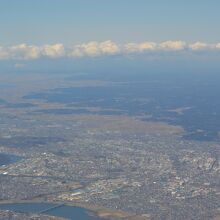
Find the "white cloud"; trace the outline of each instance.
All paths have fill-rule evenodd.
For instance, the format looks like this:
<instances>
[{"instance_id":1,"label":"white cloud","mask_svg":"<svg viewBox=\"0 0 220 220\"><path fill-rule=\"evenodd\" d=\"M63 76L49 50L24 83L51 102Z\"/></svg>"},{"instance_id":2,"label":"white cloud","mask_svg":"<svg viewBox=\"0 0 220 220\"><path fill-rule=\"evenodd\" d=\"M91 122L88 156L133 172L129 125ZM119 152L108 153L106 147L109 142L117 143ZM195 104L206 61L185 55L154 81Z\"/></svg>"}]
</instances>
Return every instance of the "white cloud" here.
<instances>
[{"instance_id":1,"label":"white cloud","mask_svg":"<svg viewBox=\"0 0 220 220\"><path fill-rule=\"evenodd\" d=\"M93 41L91 42L78 45L76 45L70 53L70 56L75 57L80 57L87 56L94 57L102 55L112 55L116 54L120 51L119 46L115 43L109 40L110 41L99 42Z\"/></svg>"},{"instance_id":2,"label":"white cloud","mask_svg":"<svg viewBox=\"0 0 220 220\"><path fill-rule=\"evenodd\" d=\"M26 60L37 59L46 57L52 59L63 57L81 58L86 57L109 56L119 54L123 55L130 54L140 54L144 56L144 53L155 53L156 55L160 55L160 53L167 53L175 51L177 53L184 51L187 53L187 51L197 52L198 51L215 51L220 49L220 43L214 44L210 44L201 42L197 42L189 44L183 41L167 41L159 43L152 42L130 43L122 44L120 45L110 40L101 42L93 41L86 43L79 44L72 47L65 47L62 43L57 44L47 45L38 46L34 45L23 44L7 47L0 46L0 60L10 59L19 60Z\"/></svg>"},{"instance_id":3,"label":"white cloud","mask_svg":"<svg viewBox=\"0 0 220 220\"><path fill-rule=\"evenodd\" d=\"M216 49L220 49L220 43L217 43L215 46Z\"/></svg>"},{"instance_id":4,"label":"white cloud","mask_svg":"<svg viewBox=\"0 0 220 220\"><path fill-rule=\"evenodd\" d=\"M137 44L138 43L130 43L125 45L125 51L128 52L138 52L155 51L178 51L185 50L187 46L187 45L185 42L181 41L166 41L158 44L154 42L145 42Z\"/></svg>"},{"instance_id":5,"label":"white cloud","mask_svg":"<svg viewBox=\"0 0 220 220\"><path fill-rule=\"evenodd\" d=\"M2 47L0 47L0 60L8 59L10 57L10 53L9 52L6 48Z\"/></svg>"},{"instance_id":6,"label":"white cloud","mask_svg":"<svg viewBox=\"0 0 220 220\"><path fill-rule=\"evenodd\" d=\"M56 58L60 57L65 56L65 49L63 45L61 44L48 45L40 46L31 45L23 44L19 44L21 45L17 45L5 48L1 47L0 48L0 59L11 59L24 60L37 59L43 57L43 56L51 58Z\"/></svg>"},{"instance_id":7,"label":"white cloud","mask_svg":"<svg viewBox=\"0 0 220 220\"><path fill-rule=\"evenodd\" d=\"M17 69L20 69L26 66L25 64L21 63L17 63L13 66Z\"/></svg>"},{"instance_id":8,"label":"white cloud","mask_svg":"<svg viewBox=\"0 0 220 220\"><path fill-rule=\"evenodd\" d=\"M65 49L63 44L55 44L53 45L44 45L41 50L42 55L52 58L57 58L65 56Z\"/></svg>"},{"instance_id":9,"label":"white cloud","mask_svg":"<svg viewBox=\"0 0 220 220\"><path fill-rule=\"evenodd\" d=\"M189 47L190 49L195 51L199 50L203 50L207 49L212 45L205 44L207 43L199 42L195 42L197 43L190 44Z\"/></svg>"},{"instance_id":10,"label":"white cloud","mask_svg":"<svg viewBox=\"0 0 220 220\"><path fill-rule=\"evenodd\" d=\"M119 46L115 43L111 41L107 41L100 43L99 46L100 51L104 54L113 55L119 52Z\"/></svg>"},{"instance_id":11,"label":"white cloud","mask_svg":"<svg viewBox=\"0 0 220 220\"><path fill-rule=\"evenodd\" d=\"M186 47L186 43L182 41L165 41L167 42L163 42L159 44L159 49L163 50L172 51L177 51L184 50Z\"/></svg>"},{"instance_id":12,"label":"white cloud","mask_svg":"<svg viewBox=\"0 0 220 220\"><path fill-rule=\"evenodd\" d=\"M20 44L20 45L13 46L9 48L10 57L16 59L36 59L40 57L41 53L41 51L39 47L31 45L24 44Z\"/></svg>"},{"instance_id":13,"label":"white cloud","mask_svg":"<svg viewBox=\"0 0 220 220\"><path fill-rule=\"evenodd\" d=\"M151 51L156 49L157 45L156 43L152 42L145 42L141 43L131 43L125 44L124 48L126 52L130 52L128 53L134 52L138 52Z\"/></svg>"}]
</instances>

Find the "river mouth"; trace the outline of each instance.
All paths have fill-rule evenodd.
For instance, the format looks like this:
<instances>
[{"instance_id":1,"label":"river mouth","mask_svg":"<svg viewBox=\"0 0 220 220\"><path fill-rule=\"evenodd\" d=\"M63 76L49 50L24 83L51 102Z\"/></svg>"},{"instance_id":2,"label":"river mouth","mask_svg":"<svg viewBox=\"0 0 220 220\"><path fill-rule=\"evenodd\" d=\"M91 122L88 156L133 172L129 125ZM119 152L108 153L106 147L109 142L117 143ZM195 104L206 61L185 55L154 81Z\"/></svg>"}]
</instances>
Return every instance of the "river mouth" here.
<instances>
[{"instance_id":1,"label":"river mouth","mask_svg":"<svg viewBox=\"0 0 220 220\"><path fill-rule=\"evenodd\" d=\"M76 207L63 204L47 203L11 203L6 204L0 204L0 209L3 210L8 210L17 212L22 213L26 213L41 214L51 216L60 217L73 220L101 220L101 219L97 217L91 212L83 208Z\"/></svg>"}]
</instances>

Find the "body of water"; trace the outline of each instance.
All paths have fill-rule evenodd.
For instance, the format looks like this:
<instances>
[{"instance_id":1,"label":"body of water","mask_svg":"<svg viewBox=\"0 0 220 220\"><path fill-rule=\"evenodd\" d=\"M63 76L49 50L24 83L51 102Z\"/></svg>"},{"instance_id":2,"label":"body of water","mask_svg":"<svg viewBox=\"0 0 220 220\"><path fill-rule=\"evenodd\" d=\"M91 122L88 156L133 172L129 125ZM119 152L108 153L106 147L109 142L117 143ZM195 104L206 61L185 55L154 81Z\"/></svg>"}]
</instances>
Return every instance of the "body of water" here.
<instances>
[{"instance_id":1,"label":"body of water","mask_svg":"<svg viewBox=\"0 0 220 220\"><path fill-rule=\"evenodd\" d=\"M22 159L22 157L14 155L8 154L0 153L0 166L4 165L8 165L12 163L15 163Z\"/></svg>"},{"instance_id":2,"label":"body of water","mask_svg":"<svg viewBox=\"0 0 220 220\"><path fill-rule=\"evenodd\" d=\"M28 213L34 213L47 215L61 217L74 220L100 220L100 218L96 217L90 212L83 208L73 207L74 206L63 205L48 203L15 203L11 204L0 204L0 209L5 210L9 210L17 212Z\"/></svg>"}]
</instances>

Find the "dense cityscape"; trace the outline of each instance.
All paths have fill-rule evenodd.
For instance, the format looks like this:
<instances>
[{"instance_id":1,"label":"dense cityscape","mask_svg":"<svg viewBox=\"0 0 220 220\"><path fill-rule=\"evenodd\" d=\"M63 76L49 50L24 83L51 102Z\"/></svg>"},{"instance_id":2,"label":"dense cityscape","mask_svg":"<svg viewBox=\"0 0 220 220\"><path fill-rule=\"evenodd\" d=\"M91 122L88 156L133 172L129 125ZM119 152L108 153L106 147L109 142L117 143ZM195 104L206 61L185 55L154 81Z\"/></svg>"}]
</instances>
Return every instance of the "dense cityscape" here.
<instances>
[{"instance_id":1,"label":"dense cityscape","mask_svg":"<svg viewBox=\"0 0 220 220\"><path fill-rule=\"evenodd\" d=\"M218 142L188 140L183 138L186 132L181 126L173 125L163 122L144 121L138 117L123 115L99 114L99 112L92 113L58 113L47 113L52 109L65 109L67 104L51 103L46 103L34 99L23 105L19 103L19 108L3 103L1 110L1 133L0 144L1 155L11 155L15 156L14 162L0 167L0 195L1 203L16 202L44 201L58 203L63 203L86 208L92 210L100 216L104 211L111 214L103 216L116 219L114 210L120 211L119 216L129 219L212 219L219 214L219 146ZM42 113L43 108L48 112ZM95 108L88 108L93 112Z\"/></svg>"}]
</instances>

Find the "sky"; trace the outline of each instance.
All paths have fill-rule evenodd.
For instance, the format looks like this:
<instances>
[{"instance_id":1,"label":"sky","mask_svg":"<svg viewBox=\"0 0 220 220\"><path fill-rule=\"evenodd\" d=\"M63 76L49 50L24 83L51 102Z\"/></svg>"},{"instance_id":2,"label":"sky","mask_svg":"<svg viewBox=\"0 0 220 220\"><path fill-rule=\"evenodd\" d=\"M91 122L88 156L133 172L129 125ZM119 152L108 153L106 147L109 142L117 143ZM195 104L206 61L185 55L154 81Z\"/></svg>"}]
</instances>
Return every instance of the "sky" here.
<instances>
[{"instance_id":1,"label":"sky","mask_svg":"<svg viewBox=\"0 0 220 220\"><path fill-rule=\"evenodd\" d=\"M219 0L130 0L31 0L0 0L0 60L9 59L36 59L44 57L50 58L71 57L76 58L88 56L114 55L136 53L148 54L154 52L155 54L173 51L183 53L201 50L213 51L218 54L220 50L220 31L219 27L220 15L219 11L220 5Z\"/></svg>"},{"instance_id":2,"label":"sky","mask_svg":"<svg viewBox=\"0 0 220 220\"><path fill-rule=\"evenodd\" d=\"M0 22L1 32L0 41L2 45L7 45L24 43L35 44L48 44L60 42L66 44L81 43L87 41L99 41L112 40L118 42L157 41L178 40L182 40L191 42L196 41L204 41L210 43L219 41L220 37L220 31L219 27L220 15L219 11L220 5L220 0L134 0L44 0L0 0Z\"/></svg>"}]
</instances>

